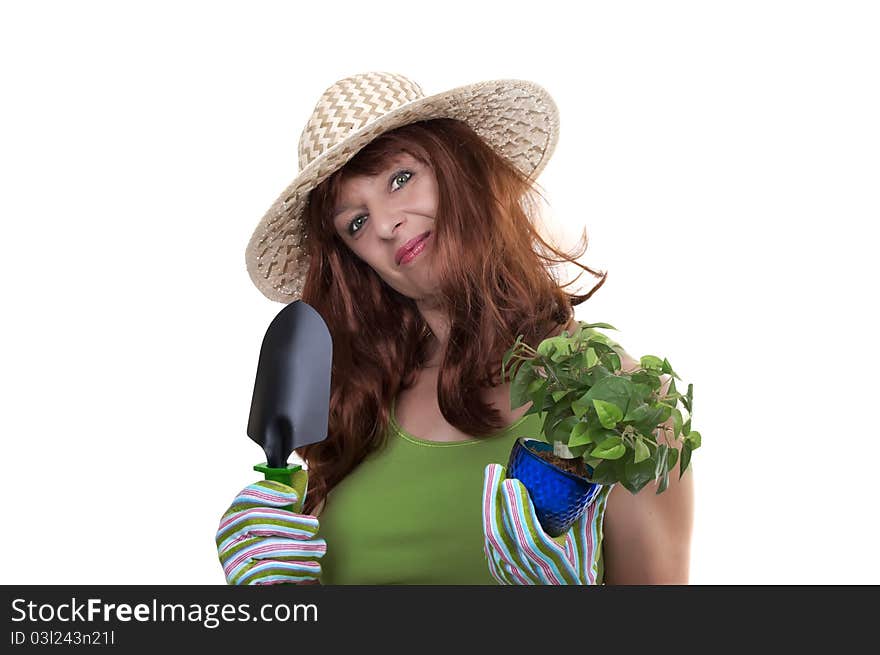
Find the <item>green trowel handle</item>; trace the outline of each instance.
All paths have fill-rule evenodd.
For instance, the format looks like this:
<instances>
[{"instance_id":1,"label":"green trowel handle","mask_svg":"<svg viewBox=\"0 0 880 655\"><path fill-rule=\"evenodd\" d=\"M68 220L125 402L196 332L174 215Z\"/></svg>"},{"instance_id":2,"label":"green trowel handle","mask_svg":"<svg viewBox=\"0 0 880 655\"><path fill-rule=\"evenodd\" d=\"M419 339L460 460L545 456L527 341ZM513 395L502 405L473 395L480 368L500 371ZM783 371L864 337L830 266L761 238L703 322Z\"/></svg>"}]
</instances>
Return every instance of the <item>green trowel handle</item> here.
<instances>
[{"instance_id":1,"label":"green trowel handle","mask_svg":"<svg viewBox=\"0 0 880 655\"><path fill-rule=\"evenodd\" d=\"M278 482L290 486L294 486L293 474L303 468L299 465L295 464L289 464L283 468L274 468L270 467L265 463L254 465L254 470L264 474L264 479ZM296 511L293 505L289 505L281 508L290 511Z\"/></svg>"}]
</instances>

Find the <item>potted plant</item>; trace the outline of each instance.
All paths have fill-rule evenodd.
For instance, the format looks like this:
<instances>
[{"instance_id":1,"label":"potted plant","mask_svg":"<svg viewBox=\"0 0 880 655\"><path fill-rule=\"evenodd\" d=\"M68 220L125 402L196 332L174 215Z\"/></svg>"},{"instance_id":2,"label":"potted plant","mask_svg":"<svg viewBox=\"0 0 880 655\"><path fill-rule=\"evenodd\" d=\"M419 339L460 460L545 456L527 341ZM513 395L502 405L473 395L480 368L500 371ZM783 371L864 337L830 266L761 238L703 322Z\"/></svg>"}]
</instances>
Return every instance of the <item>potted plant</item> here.
<instances>
[{"instance_id":1,"label":"potted plant","mask_svg":"<svg viewBox=\"0 0 880 655\"><path fill-rule=\"evenodd\" d=\"M545 413L542 429L544 441L519 438L513 448L507 470L508 477L519 479L527 488L543 528L552 537L564 533L596 496L601 485L618 483L635 494L651 481L659 480L656 493L666 491L670 471L678 464L680 477L688 467L692 452L701 445L700 433L691 429L693 385L688 383L686 395L677 392L674 379L681 380L667 360L651 355L642 356L636 369L624 371L614 342L593 328L615 329L608 323L580 323L572 335L567 332L544 340L534 350L519 337L502 360L502 379L511 381L511 407L519 407L532 400L528 413ZM668 389L663 392L663 374L672 375ZM666 443L680 442L681 457L678 450ZM679 408L679 402L687 414L686 420ZM672 428L664 425L672 417ZM665 432L665 442L658 436Z\"/></svg>"}]
</instances>

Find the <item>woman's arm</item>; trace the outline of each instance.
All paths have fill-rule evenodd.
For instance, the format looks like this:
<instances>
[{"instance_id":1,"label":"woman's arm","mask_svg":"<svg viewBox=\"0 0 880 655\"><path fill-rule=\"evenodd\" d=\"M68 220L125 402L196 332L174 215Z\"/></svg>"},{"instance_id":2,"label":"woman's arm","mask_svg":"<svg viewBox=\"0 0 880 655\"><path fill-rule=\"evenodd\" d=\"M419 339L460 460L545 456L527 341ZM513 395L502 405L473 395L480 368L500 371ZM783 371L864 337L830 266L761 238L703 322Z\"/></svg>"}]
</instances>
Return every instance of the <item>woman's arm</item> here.
<instances>
[{"instance_id":1,"label":"woman's arm","mask_svg":"<svg viewBox=\"0 0 880 655\"><path fill-rule=\"evenodd\" d=\"M694 489L691 463L681 481L678 474L679 464L669 472L668 488L662 493L656 494L657 482L649 483L635 496L619 484L610 493L604 519L603 551L605 563L605 584L687 584L689 578L690 548L693 520ZM624 355L622 362L624 370L632 370L640 363ZM671 447L678 447L671 439L672 418L663 425L670 427L669 440L660 439ZM667 391L671 377L664 376L663 394Z\"/></svg>"}]
</instances>

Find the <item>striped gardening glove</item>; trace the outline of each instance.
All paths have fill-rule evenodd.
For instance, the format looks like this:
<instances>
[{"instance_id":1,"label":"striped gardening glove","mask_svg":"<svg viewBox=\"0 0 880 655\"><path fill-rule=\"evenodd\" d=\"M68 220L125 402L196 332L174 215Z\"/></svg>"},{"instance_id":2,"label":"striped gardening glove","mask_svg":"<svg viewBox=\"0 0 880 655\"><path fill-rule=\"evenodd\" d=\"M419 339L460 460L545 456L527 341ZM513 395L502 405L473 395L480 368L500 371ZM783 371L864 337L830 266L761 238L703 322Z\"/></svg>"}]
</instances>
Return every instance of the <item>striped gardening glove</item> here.
<instances>
[{"instance_id":1,"label":"striped gardening glove","mask_svg":"<svg viewBox=\"0 0 880 655\"><path fill-rule=\"evenodd\" d=\"M299 470L293 476L293 487L271 480L263 480L250 485L239 493L221 519L216 538L218 554L228 585L259 585L283 583L300 584L318 584L322 568L318 560L326 553L326 541L315 537L320 525L316 516L296 513L302 508L307 486L307 471ZM295 512L280 508L292 505Z\"/></svg>"},{"instance_id":2,"label":"striped gardening glove","mask_svg":"<svg viewBox=\"0 0 880 655\"><path fill-rule=\"evenodd\" d=\"M604 486L594 501L565 534L555 538L548 536L541 527L525 486L518 479L505 479L505 467L498 464L489 464L484 471L482 516L483 520L484 546L491 575L502 585L586 584L596 584L603 517L608 496L612 486Z\"/></svg>"}]
</instances>

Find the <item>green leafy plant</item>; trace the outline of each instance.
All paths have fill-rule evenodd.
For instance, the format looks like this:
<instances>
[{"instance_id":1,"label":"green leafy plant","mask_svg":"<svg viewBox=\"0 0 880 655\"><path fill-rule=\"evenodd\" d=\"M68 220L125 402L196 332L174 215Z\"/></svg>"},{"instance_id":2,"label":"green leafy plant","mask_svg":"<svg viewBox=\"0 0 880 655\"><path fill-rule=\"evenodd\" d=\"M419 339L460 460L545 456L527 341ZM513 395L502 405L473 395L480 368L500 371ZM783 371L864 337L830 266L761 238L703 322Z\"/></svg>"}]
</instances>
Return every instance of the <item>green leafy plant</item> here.
<instances>
[{"instance_id":1,"label":"green leafy plant","mask_svg":"<svg viewBox=\"0 0 880 655\"><path fill-rule=\"evenodd\" d=\"M511 407L519 407L532 400L526 414L546 412L542 430L545 440L554 445L554 455L566 459L581 457L592 470L590 479L601 484L619 483L635 494L652 480L659 480L656 493L662 493L668 487L668 475L678 462L681 477L689 465L692 452L701 445L701 433L691 429L693 385L688 383L686 395L675 389L675 380L681 380L667 360L651 355L641 357L639 367L623 372L620 357L612 345L620 346L593 328L617 330L609 324L577 322L579 326L571 336L566 330L562 335L545 339L534 350L519 337L502 360L502 379L511 381ZM673 376L666 392L662 392L664 374ZM680 458L678 450L666 444L680 442ZM673 420L672 429L665 424L671 416ZM686 421L679 407L679 403L687 414ZM658 437L665 432L665 443Z\"/></svg>"}]
</instances>

